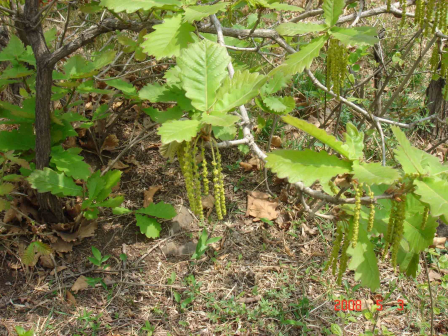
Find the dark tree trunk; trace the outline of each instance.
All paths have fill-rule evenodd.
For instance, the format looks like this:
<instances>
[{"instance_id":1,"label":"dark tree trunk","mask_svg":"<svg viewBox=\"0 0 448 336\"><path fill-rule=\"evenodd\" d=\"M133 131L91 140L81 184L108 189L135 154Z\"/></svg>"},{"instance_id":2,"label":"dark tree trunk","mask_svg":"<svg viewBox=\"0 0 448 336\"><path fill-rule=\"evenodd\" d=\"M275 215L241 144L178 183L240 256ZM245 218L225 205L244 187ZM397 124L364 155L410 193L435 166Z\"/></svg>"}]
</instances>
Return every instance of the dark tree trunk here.
<instances>
[{"instance_id":1,"label":"dark tree trunk","mask_svg":"<svg viewBox=\"0 0 448 336\"><path fill-rule=\"evenodd\" d=\"M51 53L48 49L44 37L42 27L40 23L39 6L39 0L26 0L25 5L25 11L24 15L27 22L25 26L27 39L31 46L36 59L36 105L35 116L36 148L35 146L36 158L36 169L42 169L48 166L50 160L51 144L51 127L50 112L53 64L49 63ZM42 212L42 216L46 221L53 222L65 222L65 219L61 204L57 197L49 193L40 193L38 196L38 201Z\"/></svg>"},{"instance_id":2,"label":"dark tree trunk","mask_svg":"<svg viewBox=\"0 0 448 336\"><path fill-rule=\"evenodd\" d=\"M440 119L444 120L446 115L445 106L443 95L443 89L445 85L445 78L440 78L436 80L431 80L426 91L426 105L430 115L437 114ZM441 130L439 128L439 123L437 123L437 127L434 130L434 135L439 136L443 136L443 134L439 134Z\"/></svg>"}]
</instances>

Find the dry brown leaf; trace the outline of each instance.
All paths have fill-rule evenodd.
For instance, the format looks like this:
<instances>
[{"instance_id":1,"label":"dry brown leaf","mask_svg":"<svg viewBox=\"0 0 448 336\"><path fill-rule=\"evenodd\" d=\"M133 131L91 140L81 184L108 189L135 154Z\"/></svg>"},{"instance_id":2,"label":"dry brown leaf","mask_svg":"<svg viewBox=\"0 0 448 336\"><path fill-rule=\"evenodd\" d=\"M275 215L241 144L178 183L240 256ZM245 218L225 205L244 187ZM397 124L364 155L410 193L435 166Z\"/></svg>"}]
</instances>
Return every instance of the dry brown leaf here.
<instances>
[{"instance_id":1,"label":"dry brown leaf","mask_svg":"<svg viewBox=\"0 0 448 336\"><path fill-rule=\"evenodd\" d=\"M55 265L54 264L53 260L50 255L41 255L39 261L41 265L45 268L54 268Z\"/></svg>"},{"instance_id":2,"label":"dry brown leaf","mask_svg":"<svg viewBox=\"0 0 448 336\"><path fill-rule=\"evenodd\" d=\"M6 223L12 222L16 217L17 219L17 212L13 209L12 208L8 210L5 213L4 217L3 222Z\"/></svg>"},{"instance_id":3,"label":"dry brown leaf","mask_svg":"<svg viewBox=\"0 0 448 336\"><path fill-rule=\"evenodd\" d=\"M123 103L123 101L117 101L113 103L112 106L112 107L114 110L121 106Z\"/></svg>"},{"instance_id":4,"label":"dry brown leaf","mask_svg":"<svg viewBox=\"0 0 448 336\"><path fill-rule=\"evenodd\" d=\"M435 281L436 279L436 281L441 279L441 275L437 272L433 270L430 270L428 275L430 280L431 281Z\"/></svg>"},{"instance_id":5,"label":"dry brown leaf","mask_svg":"<svg viewBox=\"0 0 448 336\"><path fill-rule=\"evenodd\" d=\"M445 248L445 244L447 240L447 237L435 237L433 241L433 245L437 248L443 249Z\"/></svg>"},{"instance_id":6,"label":"dry brown leaf","mask_svg":"<svg viewBox=\"0 0 448 336\"><path fill-rule=\"evenodd\" d=\"M144 196L143 207L145 207L145 208L151 204L152 202L153 204L153 198L156 192L163 188L161 187L163 186L160 185L156 186L151 186L148 190L144 191Z\"/></svg>"},{"instance_id":7,"label":"dry brown leaf","mask_svg":"<svg viewBox=\"0 0 448 336\"><path fill-rule=\"evenodd\" d=\"M335 179L334 181L335 185L339 187L340 188L347 188L351 186L351 184L349 180L347 179L350 177L349 174L345 174L341 175L338 175Z\"/></svg>"},{"instance_id":8,"label":"dry brown leaf","mask_svg":"<svg viewBox=\"0 0 448 336\"><path fill-rule=\"evenodd\" d=\"M280 148L282 145L282 141L280 137L278 136L274 136L272 137L271 146L278 148Z\"/></svg>"},{"instance_id":9,"label":"dry brown leaf","mask_svg":"<svg viewBox=\"0 0 448 336\"><path fill-rule=\"evenodd\" d=\"M66 205L66 210L69 216L74 219L81 213L81 206L83 206L79 203L77 203L73 205L73 206L69 204Z\"/></svg>"},{"instance_id":10,"label":"dry brown leaf","mask_svg":"<svg viewBox=\"0 0 448 336\"><path fill-rule=\"evenodd\" d=\"M210 193L209 195L205 196L202 197L202 205L204 209L212 209L214 206L215 199L214 198Z\"/></svg>"},{"instance_id":11,"label":"dry brown leaf","mask_svg":"<svg viewBox=\"0 0 448 336\"><path fill-rule=\"evenodd\" d=\"M316 126L316 127L320 127L321 124L319 120L315 117L311 115L307 120L309 124L310 123Z\"/></svg>"},{"instance_id":12,"label":"dry brown leaf","mask_svg":"<svg viewBox=\"0 0 448 336\"><path fill-rule=\"evenodd\" d=\"M77 147L76 137L72 136L73 137L68 137L63 144L64 149L71 148Z\"/></svg>"},{"instance_id":13,"label":"dry brown leaf","mask_svg":"<svg viewBox=\"0 0 448 336\"><path fill-rule=\"evenodd\" d=\"M139 168L141 168L141 166L140 162L135 159L135 155L131 155L127 157L123 160L127 163L132 164L138 167Z\"/></svg>"},{"instance_id":14,"label":"dry brown leaf","mask_svg":"<svg viewBox=\"0 0 448 336\"><path fill-rule=\"evenodd\" d=\"M109 134L105 139L101 148L101 151L105 150L110 151L114 150L118 145L119 143L119 141L116 135L114 134Z\"/></svg>"},{"instance_id":15,"label":"dry brown leaf","mask_svg":"<svg viewBox=\"0 0 448 336\"><path fill-rule=\"evenodd\" d=\"M85 109L88 110L92 110L93 105L92 102L87 102L85 105Z\"/></svg>"},{"instance_id":16,"label":"dry brown leaf","mask_svg":"<svg viewBox=\"0 0 448 336\"><path fill-rule=\"evenodd\" d=\"M98 225L97 221L93 221L83 220L78 230L78 238L81 239L94 236L94 234L98 227Z\"/></svg>"},{"instance_id":17,"label":"dry brown leaf","mask_svg":"<svg viewBox=\"0 0 448 336\"><path fill-rule=\"evenodd\" d=\"M59 266L54 269L49 273L52 275L53 275L57 272L58 273L68 268L67 266L61 265L63 266Z\"/></svg>"},{"instance_id":18,"label":"dry brown leaf","mask_svg":"<svg viewBox=\"0 0 448 336\"><path fill-rule=\"evenodd\" d=\"M119 160L116 162L115 163L112 168L115 169L123 170L129 167L129 165L123 163L123 162ZM109 160L108 165L110 165L112 161L113 160Z\"/></svg>"},{"instance_id":19,"label":"dry brown leaf","mask_svg":"<svg viewBox=\"0 0 448 336\"><path fill-rule=\"evenodd\" d=\"M253 167L251 164L245 162L241 162L239 163L241 168L242 168L247 172L252 171Z\"/></svg>"},{"instance_id":20,"label":"dry brown leaf","mask_svg":"<svg viewBox=\"0 0 448 336\"><path fill-rule=\"evenodd\" d=\"M67 290L66 293L66 298L67 302L74 306L78 305L77 304L77 302L74 296L71 292Z\"/></svg>"},{"instance_id":21,"label":"dry brown leaf","mask_svg":"<svg viewBox=\"0 0 448 336\"><path fill-rule=\"evenodd\" d=\"M248 194L247 211L245 216L250 216L254 217L258 219L263 218L270 220L276 219L279 214L276 210L279 203L276 201L269 201L269 194L264 193L257 191L253 191Z\"/></svg>"},{"instance_id":22,"label":"dry brown leaf","mask_svg":"<svg viewBox=\"0 0 448 336\"><path fill-rule=\"evenodd\" d=\"M71 289L74 293L76 293L81 290L88 288L87 278L81 275L82 276L79 276L73 285Z\"/></svg>"},{"instance_id":23,"label":"dry brown leaf","mask_svg":"<svg viewBox=\"0 0 448 336\"><path fill-rule=\"evenodd\" d=\"M52 249L57 252L62 253L71 252L73 247L73 244L64 240L60 238L56 241L57 242L51 244Z\"/></svg>"},{"instance_id":24,"label":"dry brown leaf","mask_svg":"<svg viewBox=\"0 0 448 336\"><path fill-rule=\"evenodd\" d=\"M62 223L52 224L51 227L53 230L58 231L67 231L71 229L74 226L75 222L72 222L68 223Z\"/></svg>"},{"instance_id":25,"label":"dry brown leaf","mask_svg":"<svg viewBox=\"0 0 448 336\"><path fill-rule=\"evenodd\" d=\"M301 226L302 230L302 236L307 236L307 234L314 235L316 235L318 232L318 230L314 228L310 228L304 223L303 222Z\"/></svg>"},{"instance_id":26,"label":"dry brown leaf","mask_svg":"<svg viewBox=\"0 0 448 336\"><path fill-rule=\"evenodd\" d=\"M71 233L56 231L56 234L60 237L65 241L68 242L72 242L77 240L78 236L78 232Z\"/></svg>"},{"instance_id":27,"label":"dry brown leaf","mask_svg":"<svg viewBox=\"0 0 448 336\"><path fill-rule=\"evenodd\" d=\"M254 170L256 169L259 170L262 168L262 161L257 157L252 156L248 162L248 163L252 165Z\"/></svg>"}]
</instances>

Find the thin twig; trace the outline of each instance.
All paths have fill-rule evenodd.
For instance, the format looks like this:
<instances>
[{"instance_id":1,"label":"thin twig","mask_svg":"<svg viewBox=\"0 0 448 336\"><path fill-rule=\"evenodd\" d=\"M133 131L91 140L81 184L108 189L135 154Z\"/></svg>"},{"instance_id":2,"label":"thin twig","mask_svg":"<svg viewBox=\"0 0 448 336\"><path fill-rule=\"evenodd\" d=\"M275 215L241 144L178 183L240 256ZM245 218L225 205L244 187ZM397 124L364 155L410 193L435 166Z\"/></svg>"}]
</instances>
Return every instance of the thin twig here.
<instances>
[{"instance_id":1,"label":"thin twig","mask_svg":"<svg viewBox=\"0 0 448 336\"><path fill-rule=\"evenodd\" d=\"M426 258L426 256L424 252L422 252L422 257L424 261L425 271L427 279L428 286L430 298L431 310L431 314L430 335L433 336L434 318L434 306L433 299L432 290L430 282L429 273Z\"/></svg>"}]
</instances>

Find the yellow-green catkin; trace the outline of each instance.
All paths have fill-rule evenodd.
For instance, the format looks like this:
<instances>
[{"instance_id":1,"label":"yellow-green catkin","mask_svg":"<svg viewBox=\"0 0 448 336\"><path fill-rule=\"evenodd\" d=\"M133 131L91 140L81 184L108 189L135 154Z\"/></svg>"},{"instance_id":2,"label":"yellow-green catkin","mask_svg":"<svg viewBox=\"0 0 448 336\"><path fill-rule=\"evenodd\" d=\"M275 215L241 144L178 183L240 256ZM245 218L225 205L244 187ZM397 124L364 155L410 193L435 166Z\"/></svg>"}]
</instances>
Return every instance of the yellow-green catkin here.
<instances>
[{"instance_id":1,"label":"yellow-green catkin","mask_svg":"<svg viewBox=\"0 0 448 336\"><path fill-rule=\"evenodd\" d=\"M415 5L415 9L414 22L416 25L420 25L422 17L423 1L424 0L417 0Z\"/></svg>"},{"instance_id":2,"label":"yellow-green catkin","mask_svg":"<svg viewBox=\"0 0 448 336\"><path fill-rule=\"evenodd\" d=\"M391 258L392 266L396 269L397 263L397 257L400 244L403 235L404 227L404 223L406 212L406 195L403 194L401 197L402 201L399 203L398 207L397 216L394 227L393 238L391 244Z\"/></svg>"},{"instance_id":3,"label":"yellow-green catkin","mask_svg":"<svg viewBox=\"0 0 448 336\"><path fill-rule=\"evenodd\" d=\"M204 195L206 195L206 197L209 193L209 186L208 173L206 157L205 152L205 147L203 143L202 149L202 153L201 151L202 157L202 175L203 179Z\"/></svg>"},{"instance_id":4,"label":"yellow-green catkin","mask_svg":"<svg viewBox=\"0 0 448 336\"><path fill-rule=\"evenodd\" d=\"M397 207L397 202L394 200L392 200L391 211L388 224L387 231L385 238L386 243L384 249L382 258L384 259L387 254L390 243L391 243L394 230L398 208Z\"/></svg>"},{"instance_id":5,"label":"yellow-green catkin","mask_svg":"<svg viewBox=\"0 0 448 336\"><path fill-rule=\"evenodd\" d=\"M369 206L370 209L368 223L367 231L370 232L373 228L374 221L375 215L375 209L374 198L374 194L370 189L369 193L369 197L370 195L371 202Z\"/></svg>"},{"instance_id":6,"label":"yellow-green catkin","mask_svg":"<svg viewBox=\"0 0 448 336\"><path fill-rule=\"evenodd\" d=\"M191 210L195 213L197 213L195 191L194 193L195 186L193 180L194 176L193 175L193 166L192 161L194 160L192 156L191 146L191 142L186 142L183 147L182 154L183 154L182 163L182 170L185 180L186 187L187 191L187 195L190 203Z\"/></svg>"},{"instance_id":7,"label":"yellow-green catkin","mask_svg":"<svg viewBox=\"0 0 448 336\"><path fill-rule=\"evenodd\" d=\"M330 180L328 184L332 192L336 195L339 193L338 189L334 182Z\"/></svg>"},{"instance_id":8,"label":"yellow-green catkin","mask_svg":"<svg viewBox=\"0 0 448 336\"><path fill-rule=\"evenodd\" d=\"M343 245L341 250L342 250L340 259L340 263L337 281L337 285L341 285L342 280L342 276L343 276L346 270L348 262L348 259L347 250L350 244L351 239L350 238L348 234L345 235L345 236Z\"/></svg>"},{"instance_id":9,"label":"yellow-green catkin","mask_svg":"<svg viewBox=\"0 0 448 336\"><path fill-rule=\"evenodd\" d=\"M218 220L222 220L223 218L221 207L221 199L220 201L221 196L219 178L219 173L217 168L217 164L214 152L214 150L213 146L211 146L213 159L212 157L212 164L213 184L215 203L215 208Z\"/></svg>"},{"instance_id":10,"label":"yellow-green catkin","mask_svg":"<svg viewBox=\"0 0 448 336\"><path fill-rule=\"evenodd\" d=\"M358 239L359 231L359 223L361 207L362 186L362 184L357 184L359 185L355 185L355 207L353 219L353 227L352 244L352 248L356 247Z\"/></svg>"},{"instance_id":11,"label":"yellow-green catkin","mask_svg":"<svg viewBox=\"0 0 448 336\"><path fill-rule=\"evenodd\" d=\"M342 223L338 223L337 226L336 237L333 243L333 247L330 256L328 263L326 268L328 269L331 264L332 270L333 277L336 273L337 264L339 252L340 251L343 237L343 230Z\"/></svg>"},{"instance_id":12,"label":"yellow-green catkin","mask_svg":"<svg viewBox=\"0 0 448 336\"><path fill-rule=\"evenodd\" d=\"M217 164L218 174L218 179L220 195L221 209L222 215L224 216L227 214L225 200L224 182L224 178L222 172L221 156L218 147L216 147Z\"/></svg>"},{"instance_id":13,"label":"yellow-green catkin","mask_svg":"<svg viewBox=\"0 0 448 336\"><path fill-rule=\"evenodd\" d=\"M338 40L334 39L330 39L327 54L327 88L330 89L332 88L333 92L337 94L339 98L341 89L343 85L346 74L348 61L348 54L346 48Z\"/></svg>"},{"instance_id":14,"label":"yellow-green catkin","mask_svg":"<svg viewBox=\"0 0 448 336\"><path fill-rule=\"evenodd\" d=\"M391 4L392 0L387 0L387 4L386 2L387 6L387 11L389 12L391 8Z\"/></svg>"},{"instance_id":15,"label":"yellow-green catkin","mask_svg":"<svg viewBox=\"0 0 448 336\"><path fill-rule=\"evenodd\" d=\"M429 208L427 205L424 209L423 215L422 217L421 230L424 230L426 226L428 220L429 214Z\"/></svg>"},{"instance_id":16,"label":"yellow-green catkin","mask_svg":"<svg viewBox=\"0 0 448 336\"><path fill-rule=\"evenodd\" d=\"M431 70L433 73L437 72L438 67L439 63L439 50L440 46L437 42L437 44L435 44L433 48L432 53L430 60Z\"/></svg>"},{"instance_id":17,"label":"yellow-green catkin","mask_svg":"<svg viewBox=\"0 0 448 336\"><path fill-rule=\"evenodd\" d=\"M202 203L202 193L200 177L201 173L199 172L199 168L196 159L198 152L197 143L195 143L193 147L192 155L193 173L194 192L196 215L198 215L201 221L205 220L204 219Z\"/></svg>"},{"instance_id":18,"label":"yellow-green catkin","mask_svg":"<svg viewBox=\"0 0 448 336\"><path fill-rule=\"evenodd\" d=\"M430 37L429 36L432 31L430 24L432 22L433 18L434 9L435 5L435 0L429 0L427 4L427 5L424 6L425 10L425 16L423 21L424 23L424 29L425 29L424 33L426 37Z\"/></svg>"},{"instance_id":19,"label":"yellow-green catkin","mask_svg":"<svg viewBox=\"0 0 448 336\"><path fill-rule=\"evenodd\" d=\"M441 30L445 35L447 32L447 23L448 5L448 0L442 0L440 6L441 6L440 11L441 11L440 18L438 24L439 30Z\"/></svg>"},{"instance_id":20,"label":"yellow-green catkin","mask_svg":"<svg viewBox=\"0 0 448 336\"><path fill-rule=\"evenodd\" d=\"M400 27L403 28L406 22L406 16L407 4L407 0L400 0L400 6L402 11L402 15L400 23Z\"/></svg>"}]
</instances>

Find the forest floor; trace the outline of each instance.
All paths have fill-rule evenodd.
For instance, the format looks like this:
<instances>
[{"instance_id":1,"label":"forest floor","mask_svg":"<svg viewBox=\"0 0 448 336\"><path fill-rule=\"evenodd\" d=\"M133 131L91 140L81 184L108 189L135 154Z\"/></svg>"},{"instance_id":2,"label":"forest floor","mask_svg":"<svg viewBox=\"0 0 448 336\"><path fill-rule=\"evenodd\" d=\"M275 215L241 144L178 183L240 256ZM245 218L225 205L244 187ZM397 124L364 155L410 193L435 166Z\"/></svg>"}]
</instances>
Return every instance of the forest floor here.
<instances>
[{"instance_id":1,"label":"forest floor","mask_svg":"<svg viewBox=\"0 0 448 336\"><path fill-rule=\"evenodd\" d=\"M427 276L423 262L419 268L417 280L393 272L388 262L380 263L381 288L375 293L359 287L351 271L344 276L342 286L338 286L330 271L323 270L333 241L334 223L320 218L308 219L297 215L298 209L290 200L294 190L290 190L285 202L263 199L266 192L263 171L249 155L244 155L234 148L222 151L226 190L228 214L223 221L212 220L207 229L209 234L223 238L210 247L201 259L193 262L190 257L202 228L188 210L183 179L179 171L177 162L167 162L159 153L159 138L155 134L125 154L121 161L123 172L119 193L124 195L127 209L137 209L143 206L145 192L152 187L161 186L154 196L154 202L164 201L175 205L178 215L173 221L165 221L160 239L147 239L135 224L134 216L113 216L106 212L99 218L96 234L72 247L70 252L60 252L55 256L56 269L38 262L35 267L27 268L21 264L16 247L23 243L21 237L0 239L0 335L15 335L15 326L34 330L36 335L321 335L357 335L373 333L384 335L429 335L431 315ZM448 272L438 267L438 260L446 251L446 247L432 250L429 266L432 294L435 305L434 324L437 335L448 335ZM132 123L124 123L115 127L120 144L116 149L103 155L104 162L116 156L136 131ZM271 221L261 221L248 215L248 194L256 198L251 200L270 208L276 218ZM91 246L98 248L102 254L111 256L106 271L94 266L87 259L92 255ZM336 300L360 300L361 311L335 311ZM282 198L286 190L286 183L276 179L271 184L271 190ZM84 151L88 164L101 167L97 156ZM106 285L87 286L86 277L102 279ZM378 312L374 304L378 300L382 300L382 310Z\"/></svg>"}]
</instances>

